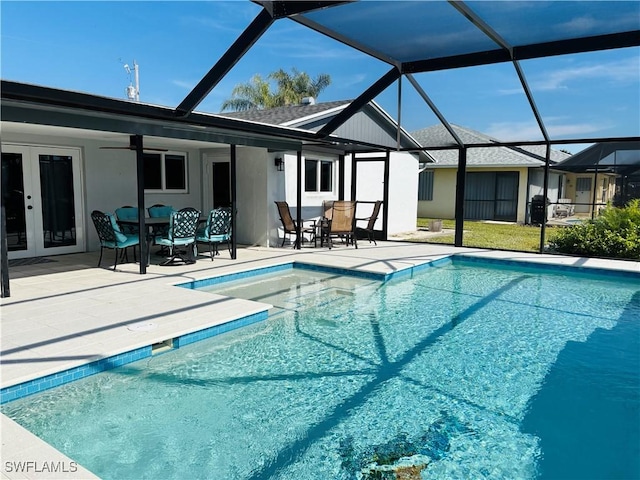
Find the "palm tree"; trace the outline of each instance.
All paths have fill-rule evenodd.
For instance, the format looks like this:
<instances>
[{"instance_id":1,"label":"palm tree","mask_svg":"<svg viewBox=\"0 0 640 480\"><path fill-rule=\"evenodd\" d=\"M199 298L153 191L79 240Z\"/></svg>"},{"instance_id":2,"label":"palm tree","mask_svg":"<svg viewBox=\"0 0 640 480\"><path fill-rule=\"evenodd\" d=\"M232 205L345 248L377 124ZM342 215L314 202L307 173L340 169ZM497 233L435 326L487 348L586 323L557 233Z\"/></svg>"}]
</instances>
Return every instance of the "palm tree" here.
<instances>
[{"instance_id":1,"label":"palm tree","mask_svg":"<svg viewBox=\"0 0 640 480\"><path fill-rule=\"evenodd\" d=\"M222 104L221 111L229 110L238 111L244 111L252 109L263 109L295 104L299 104L304 97L317 97L331 82L330 76L326 74L320 74L314 79L304 72L300 72L293 67L291 75L282 69L268 75L268 79L276 82L277 90L272 93L270 83L257 74L247 83L236 85L232 91L232 97Z\"/></svg>"}]
</instances>

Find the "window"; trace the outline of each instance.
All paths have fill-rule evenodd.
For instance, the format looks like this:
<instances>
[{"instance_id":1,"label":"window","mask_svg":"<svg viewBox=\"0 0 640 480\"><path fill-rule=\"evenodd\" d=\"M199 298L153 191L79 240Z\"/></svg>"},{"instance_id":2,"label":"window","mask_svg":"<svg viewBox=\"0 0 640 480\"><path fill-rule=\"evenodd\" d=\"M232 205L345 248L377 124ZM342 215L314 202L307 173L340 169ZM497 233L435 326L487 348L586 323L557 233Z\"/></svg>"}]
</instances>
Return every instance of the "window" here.
<instances>
[{"instance_id":1,"label":"window","mask_svg":"<svg viewBox=\"0 0 640 480\"><path fill-rule=\"evenodd\" d=\"M187 192L186 169L187 165L186 158L186 154L174 153L144 153L144 187L146 191L179 192Z\"/></svg>"},{"instance_id":2,"label":"window","mask_svg":"<svg viewBox=\"0 0 640 480\"><path fill-rule=\"evenodd\" d=\"M430 201L433 200L433 194L434 170L425 170L419 174L419 181L418 200Z\"/></svg>"},{"instance_id":3,"label":"window","mask_svg":"<svg viewBox=\"0 0 640 480\"><path fill-rule=\"evenodd\" d=\"M323 160L307 159L305 162L305 192L333 192L333 161Z\"/></svg>"}]
</instances>

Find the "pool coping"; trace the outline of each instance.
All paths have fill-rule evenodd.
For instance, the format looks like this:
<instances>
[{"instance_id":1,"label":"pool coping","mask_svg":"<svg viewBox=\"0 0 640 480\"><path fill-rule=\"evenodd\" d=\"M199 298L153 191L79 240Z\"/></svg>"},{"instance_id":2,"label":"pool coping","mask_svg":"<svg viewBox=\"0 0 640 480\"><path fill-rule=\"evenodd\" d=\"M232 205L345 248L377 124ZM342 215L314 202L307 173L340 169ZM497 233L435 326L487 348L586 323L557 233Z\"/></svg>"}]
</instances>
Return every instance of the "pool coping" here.
<instances>
[{"instance_id":1,"label":"pool coping","mask_svg":"<svg viewBox=\"0 0 640 480\"><path fill-rule=\"evenodd\" d=\"M554 264L517 259L507 259L483 256L466 253L455 253L435 258L384 273L361 269L355 269L331 266L296 260L283 262L212 276L203 279L172 283L171 286L195 290L199 288L286 270L296 268L351 276L384 282L410 277L425 270L451 264L489 265L521 269L589 276L596 277L634 279L640 280L640 272L589 266ZM247 325L266 320L271 305L263 304L262 309L243 316L229 319L191 331L184 332L178 335L101 358L92 359L83 364L39 377L5 386L0 389L0 405L41 392L102 372L153 356L155 345L166 346L168 350L176 349Z\"/></svg>"}]
</instances>

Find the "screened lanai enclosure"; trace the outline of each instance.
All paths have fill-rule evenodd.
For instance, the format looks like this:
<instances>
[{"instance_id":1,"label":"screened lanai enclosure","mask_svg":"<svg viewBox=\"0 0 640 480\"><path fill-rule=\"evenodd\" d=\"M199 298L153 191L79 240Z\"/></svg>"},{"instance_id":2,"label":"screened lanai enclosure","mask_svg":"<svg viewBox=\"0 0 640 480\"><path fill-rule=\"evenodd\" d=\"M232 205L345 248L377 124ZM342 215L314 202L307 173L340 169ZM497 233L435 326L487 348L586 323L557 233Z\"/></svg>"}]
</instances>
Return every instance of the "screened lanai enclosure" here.
<instances>
[{"instance_id":1,"label":"screened lanai enclosure","mask_svg":"<svg viewBox=\"0 0 640 480\"><path fill-rule=\"evenodd\" d=\"M548 199L550 189L556 205L567 199L567 174L598 167L598 177L614 185L618 201L637 194L637 169L623 167L626 152L614 154L616 168L601 163L603 152L622 142L636 149L640 140L639 89L640 4L636 1L547 1L525 2L481 1L283 1L219 2L136 2L134 8L123 8L119 2L73 2L74 12L90 11L98 36L74 40L72 27L65 32L70 42L88 42L97 49L119 34L120 25L164 25L156 37L137 43L135 55L140 60L153 51L164 51L162 65L141 66L143 86L145 66L155 77L141 91L140 101L124 100L117 80L107 84L82 75L52 74L78 63L73 51L65 48L62 41L42 46L45 58L56 62L24 75L11 54L20 48L10 19L27 14L23 2L3 2L3 62L1 104L3 127L35 127L47 140L47 127L61 127L117 135L136 155L138 164L142 165L145 141L166 138L227 145L233 160L236 146L261 146L271 151L316 149L349 156L363 152L425 151L435 157L446 151L455 160L433 165L431 197L455 223L454 245L464 246L464 218L492 216L494 220L530 222L537 195ZM220 113L221 99L230 98L232 86L283 67L313 74L328 73L333 84L323 92L323 101L350 99L349 105L320 128L306 130L229 118ZM393 148L337 134L341 126L374 100L398 125L397 144ZM599 161L591 164L557 160L555 152L568 149L575 153L596 142L600 147ZM443 134L419 139L420 147L402 147L400 129L414 133L437 124ZM98 76L110 76L99 58L83 58L83 70ZM144 208L144 168L137 168L138 207ZM225 25L205 21L212 11L225 11ZM3 284L8 284L6 242L2 242ZM488 138L465 137L457 127L483 132ZM169 84L188 85L183 94L167 93ZM498 148L508 149L508 157L501 162L491 158ZM47 2L42 5L45 22L47 9L59 8L64 2ZM540 252L544 246L546 221L540 223ZM572 204L594 204L593 182L590 201L571 199ZM542 201L542 217L548 218L549 202ZM270 70L256 70L266 57ZM59 31L57 24L41 27ZM450 193L438 198L442 189Z\"/></svg>"}]
</instances>

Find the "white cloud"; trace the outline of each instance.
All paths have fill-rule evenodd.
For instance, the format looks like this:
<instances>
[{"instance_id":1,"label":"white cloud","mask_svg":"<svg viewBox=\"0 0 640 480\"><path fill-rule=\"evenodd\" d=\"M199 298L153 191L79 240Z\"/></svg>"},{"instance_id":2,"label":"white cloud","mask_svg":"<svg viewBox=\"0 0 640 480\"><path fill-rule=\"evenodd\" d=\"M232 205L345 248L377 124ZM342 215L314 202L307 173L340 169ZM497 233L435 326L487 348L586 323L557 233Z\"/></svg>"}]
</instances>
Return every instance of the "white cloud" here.
<instances>
[{"instance_id":1,"label":"white cloud","mask_svg":"<svg viewBox=\"0 0 640 480\"><path fill-rule=\"evenodd\" d=\"M566 91L577 81L591 81L606 82L616 85L640 81L640 57L634 56L627 59L605 63L586 63L556 70L543 72L528 76L531 91L555 91L559 90ZM499 89L496 93L503 95L525 94L521 86L513 88Z\"/></svg>"},{"instance_id":2,"label":"white cloud","mask_svg":"<svg viewBox=\"0 0 640 480\"><path fill-rule=\"evenodd\" d=\"M535 90L550 91L548 90L568 89L570 83L579 80L590 80L607 81L613 83L622 83L632 81L637 81L640 77L640 62L638 57L632 57L627 59L614 62L593 64L586 64L569 68L562 69L547 73L544 78L539 78L534 81L532 87Z\"/></svg>"},{"instance_id":3,"label":"white cloud","mask_svg":"<svg viewBox=\"0 0 640 480\"><path fill-rule=\"evenodd\" d=\"M195 85L195 83L187 81L179 80L175 79L177 80L172 80L171 83L176 86L186 90L192 90Z\"/></svg>"}]
</instances>

